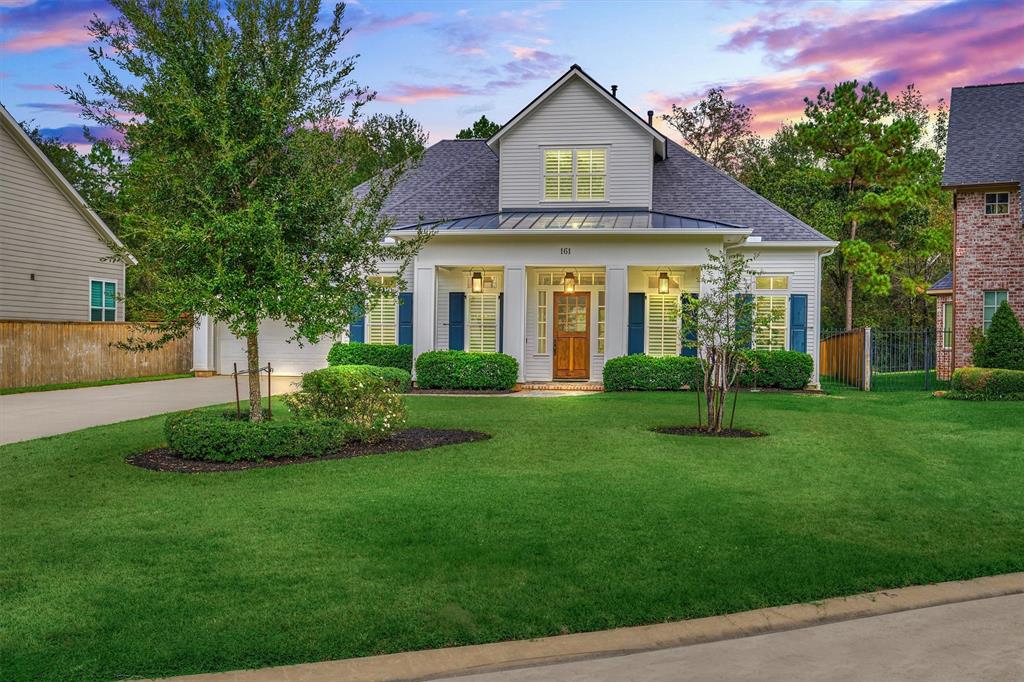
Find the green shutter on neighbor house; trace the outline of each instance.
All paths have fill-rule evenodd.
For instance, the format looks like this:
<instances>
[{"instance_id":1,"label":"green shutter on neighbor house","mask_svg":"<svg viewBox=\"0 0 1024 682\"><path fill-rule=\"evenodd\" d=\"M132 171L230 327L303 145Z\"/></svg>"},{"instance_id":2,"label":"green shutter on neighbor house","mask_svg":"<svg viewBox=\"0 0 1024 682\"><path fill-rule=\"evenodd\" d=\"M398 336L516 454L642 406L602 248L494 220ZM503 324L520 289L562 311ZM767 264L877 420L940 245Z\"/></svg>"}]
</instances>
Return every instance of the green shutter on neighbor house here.
<instances>
[{"instance_id":1,"label":"green shutter on neighbor house","mask_svg":"<svg viewBox=\"0 0 1024 682\"><path fill-rule=\"evenodd\" d=\"M102 311L103 301L103 283L98 281L92 281L90 284L90 321L102 321L103 309Z\"/></svg>"}]
</instances>

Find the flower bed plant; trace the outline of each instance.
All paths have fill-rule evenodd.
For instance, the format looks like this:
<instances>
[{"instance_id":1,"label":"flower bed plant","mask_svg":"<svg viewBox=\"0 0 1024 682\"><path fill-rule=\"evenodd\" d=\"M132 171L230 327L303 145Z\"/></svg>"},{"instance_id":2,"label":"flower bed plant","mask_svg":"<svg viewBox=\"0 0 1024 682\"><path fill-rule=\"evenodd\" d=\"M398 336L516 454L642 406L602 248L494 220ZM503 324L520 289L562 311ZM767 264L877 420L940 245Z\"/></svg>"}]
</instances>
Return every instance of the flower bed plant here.
<instances>
[{"instance_id":1,"label":"flower bed plant","mask_svg":"<svg viewBox=\"0 0 1024 682\"><path fill-rule=\"evenodd\" d=\"M416 362L416 380L418 388L431 389L464 390L490 390L494 391L509 390L515 386L519 369L517 359L501 353L477 353L461 351L431 351L420 354Z\"/></svg>"},{"instance_id":2,"label":"flower bed plant","mask_svg":"<svg viewBox=\"0 0 1024 682\"><path fill-rule=\"evenodd\" d=\"M328 354L327 360L330 365L371 365L381 367L395 367L411 373L413 366L412 346L408 344L395 345L351 342L334 344Z\"/></svg>"},{"instance_id":3,"label":"flower bed plant","mask_svg":"<svg viewBox=\"0 0 1024 682\"><path fill-rule=\"evenodd\" d=\"M379 367L338 366L313 371L303 374L300 391L283 396L294 416L300 420L339 420L352 430L353 438L361 441L374 442L390 436L405 423L406 413L405 404L396 385L396 378L384 378Z\"/></svg>"},{"instance_id":4,"label":"flower bed plant","mask_svg":"<svg viewBox=\"0 0 1024 682\"><path fill-rule=\"evenodd\" d=\"M412 381L410 372L401 368L370 365L336 365L317 372L333 372L354 375L362 377L368 375L389 384L397 393L409 393Z\"/></svg>"}]
</instances>

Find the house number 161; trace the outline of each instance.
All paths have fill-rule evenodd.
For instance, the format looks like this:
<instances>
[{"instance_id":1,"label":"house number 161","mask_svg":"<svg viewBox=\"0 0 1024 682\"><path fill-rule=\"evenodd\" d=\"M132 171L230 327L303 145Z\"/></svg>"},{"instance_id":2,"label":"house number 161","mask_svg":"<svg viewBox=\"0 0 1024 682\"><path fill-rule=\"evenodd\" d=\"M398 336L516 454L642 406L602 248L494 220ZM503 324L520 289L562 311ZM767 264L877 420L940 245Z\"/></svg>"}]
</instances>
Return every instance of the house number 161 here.
<instances>
[{"instance_id":1,"label":"house number 161","mask_svg":"<svg viewBox=\"0 0 1024 682\"><path fill-rule=\"evenodd\" d=\"M560 250L560 255L571 255L571 247L561 247Z\"/></svg>"}]
</instances>

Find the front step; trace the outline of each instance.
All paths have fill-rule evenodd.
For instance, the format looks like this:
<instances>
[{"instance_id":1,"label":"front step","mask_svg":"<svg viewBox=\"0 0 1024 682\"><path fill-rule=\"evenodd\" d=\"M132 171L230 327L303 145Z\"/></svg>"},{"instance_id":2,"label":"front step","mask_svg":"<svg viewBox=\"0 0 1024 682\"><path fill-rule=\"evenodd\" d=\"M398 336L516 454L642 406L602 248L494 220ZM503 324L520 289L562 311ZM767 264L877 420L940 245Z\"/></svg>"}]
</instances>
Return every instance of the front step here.
<instances>
[{"instance_id":1,"label":"front step","mask_svg":"<svg viewBox=\"0 0 1024 682\"><path fill-rule=\"evenodd\" d=\"M599 392L603 391L603 384L598 382L532 382L519 384L519 390L528 391L542 390L561 391Z\"/></svg>"}]
</instances>

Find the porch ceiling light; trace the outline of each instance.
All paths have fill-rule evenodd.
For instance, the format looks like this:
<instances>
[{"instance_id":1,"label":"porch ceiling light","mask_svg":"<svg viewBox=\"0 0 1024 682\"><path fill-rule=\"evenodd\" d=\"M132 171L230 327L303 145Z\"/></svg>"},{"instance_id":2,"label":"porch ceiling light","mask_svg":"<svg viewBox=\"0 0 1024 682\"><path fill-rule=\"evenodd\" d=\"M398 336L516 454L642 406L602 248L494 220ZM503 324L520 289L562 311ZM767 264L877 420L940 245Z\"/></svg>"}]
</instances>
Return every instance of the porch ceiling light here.
<instances>
[{"instance_id":1,"label":"porch ceiling light","mask_svg":"<svg viewBox=\"0 0 1024 682\"><path fill-rule=\"evenodd\" d=\"M482 272L478 271L474 271L471 278L471 293L482 293L483 289L483 279Z\"/></svg>"},{"instance_id":2,"label":"porch ceiling light","mask_svg":"<svg viewBox=\"0 0 1024 682\"><path fill-rule=\"evenodd\" d=\"M669 294L669 277L668 273L663 271L659 273L658 282L658 290L659 294Z\"/></svg>"},{"instance_id":3,"label":"porch ceiling light","mask_svg":"<svg viewBox=\"0 0 1024 682\"><path fill-rule=\"evenodd\" d=\"M576 279L574 273L570 271L565 273L563 284L563 291L566 293L574 293L576 285Z\"/></svg>"}]
</instances>

